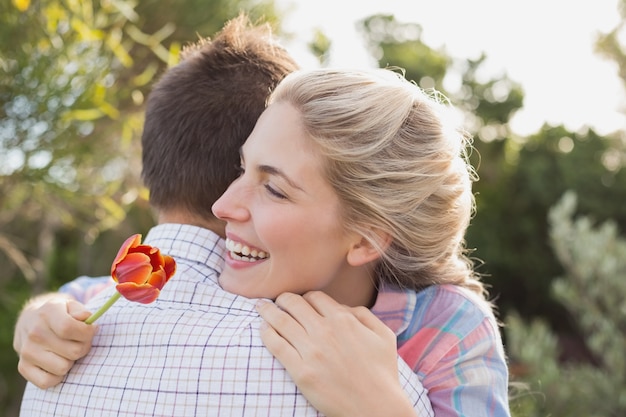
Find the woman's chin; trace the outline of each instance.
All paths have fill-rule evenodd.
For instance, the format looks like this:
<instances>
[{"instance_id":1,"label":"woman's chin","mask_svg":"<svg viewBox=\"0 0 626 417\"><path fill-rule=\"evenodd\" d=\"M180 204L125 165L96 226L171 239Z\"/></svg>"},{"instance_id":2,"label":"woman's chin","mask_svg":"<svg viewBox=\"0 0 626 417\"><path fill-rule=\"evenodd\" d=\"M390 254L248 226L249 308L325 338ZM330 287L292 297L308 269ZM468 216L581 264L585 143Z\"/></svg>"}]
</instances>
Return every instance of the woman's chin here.
<instances>
[{"instance_id":1,"label":"woman's chin","mask_svg":"<svg viewBox=\"0 0 626 417\"><path fill-rule=\"evenodd\" d=\"M258 298L272 298L274 297L269 297L257 288L255 286L245 285L239 282L231 277L225 276L221 276L218 280L219 285L224 291L240 296L247 298L253 299Z\"/></svg>"}]
</instances>

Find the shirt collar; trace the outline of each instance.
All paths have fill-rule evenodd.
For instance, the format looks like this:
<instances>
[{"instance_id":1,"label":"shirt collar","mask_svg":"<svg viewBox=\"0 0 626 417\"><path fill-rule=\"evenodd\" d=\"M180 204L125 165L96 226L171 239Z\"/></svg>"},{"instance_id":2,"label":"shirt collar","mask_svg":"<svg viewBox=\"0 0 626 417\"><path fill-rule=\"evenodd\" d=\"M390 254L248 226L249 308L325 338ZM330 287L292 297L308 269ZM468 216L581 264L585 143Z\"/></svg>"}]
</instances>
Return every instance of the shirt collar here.
<instances>
[{"instance_id":1,"label":"shirt collar","mask_svg":"<svg viewBox=\"0 0 626 417\"><path fill-rule=\"evenodd\" d=\"M145 243L160 249L162 253L173 257L177 259L184 260L193 263L200 263L214 269L218 274L222 272L226 253L225 244L224 240L218 235L212 231L204 228L185 224L179 224L167 223L165 224L160 224L152 228L146 236Z\"/></svg>"},{"instance_id":2,"label":"shirt collar","mask_svg":"<svg viewBox=\"0 0 626 417\"><path fill-rule=\"evenodd\" d=\"M416 306L417 294L415 291L408 289L402 289L389 283L381 283L375 303L371 311L398 336L407 329L409 325Z\"/></svg>"}]
</instances>

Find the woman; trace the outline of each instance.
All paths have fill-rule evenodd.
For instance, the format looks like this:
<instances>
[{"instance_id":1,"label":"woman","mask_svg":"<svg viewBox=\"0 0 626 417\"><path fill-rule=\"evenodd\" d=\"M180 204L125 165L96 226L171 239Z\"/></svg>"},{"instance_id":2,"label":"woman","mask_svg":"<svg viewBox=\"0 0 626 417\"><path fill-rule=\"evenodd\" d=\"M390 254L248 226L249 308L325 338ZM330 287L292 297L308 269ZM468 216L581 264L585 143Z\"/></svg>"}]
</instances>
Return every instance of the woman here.
<instances>
[{"instance_id":1,"label":"woman","mask_svg":"<svg viewBox=\"0 0 626 417\"><path fill-rule=\"evenodd\" d=\"M401 402L403 395L397 381L394 336L398 336L398 352L421 377L437 416L477 415L508 416L506 362L497 326L483 287L465 253L464 238L475 204L470 186L475 175L466 158L467 137L455 126L450 110L393 71L381 70L371 72L321 69L290 74L275 90L266 109L241 151L241 175L213 206L214 215L226 221L227 248L231 250L219 282L225 290L248 297L275 299L275 303L260 303L258 309L269 325L261 333L267 348L282 362L310 402L326 415L383 415ZM389 328L374 317L367 307L372 307ZM403 415L414 415L410 409L404 408Z\"/></svg>"}]
</instances>

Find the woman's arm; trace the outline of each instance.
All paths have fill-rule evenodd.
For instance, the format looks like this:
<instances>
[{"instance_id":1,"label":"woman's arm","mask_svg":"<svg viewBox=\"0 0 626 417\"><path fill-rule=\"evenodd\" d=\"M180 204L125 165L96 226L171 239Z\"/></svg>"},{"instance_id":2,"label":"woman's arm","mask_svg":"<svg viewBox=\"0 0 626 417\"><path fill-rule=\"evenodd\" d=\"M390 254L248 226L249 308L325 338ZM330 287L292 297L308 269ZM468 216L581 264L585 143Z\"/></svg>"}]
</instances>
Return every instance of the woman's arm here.
<instances>
[{"instance_id":1,"label":"woman's arm","mask_svg":"<svg viewBox=\"0 0 626 417\"><path fill-rule=\"evenodd\" d=\"M405 317L398 335L399 354L421 378L437 417L456 417L466 415L481 417L510 417L508 402L508 369L504 350L497 324L490 307L486 302L467 290L454 286L433 286L415 294L416 298L412 308L407 308L407 312L401 312ZM373 311L384 320L389 320L389 316L375 306ZM397 307L386 309L390 312L399 311ZM389 305L402 305L399 299Z\"/></svg>"}]
</instances>

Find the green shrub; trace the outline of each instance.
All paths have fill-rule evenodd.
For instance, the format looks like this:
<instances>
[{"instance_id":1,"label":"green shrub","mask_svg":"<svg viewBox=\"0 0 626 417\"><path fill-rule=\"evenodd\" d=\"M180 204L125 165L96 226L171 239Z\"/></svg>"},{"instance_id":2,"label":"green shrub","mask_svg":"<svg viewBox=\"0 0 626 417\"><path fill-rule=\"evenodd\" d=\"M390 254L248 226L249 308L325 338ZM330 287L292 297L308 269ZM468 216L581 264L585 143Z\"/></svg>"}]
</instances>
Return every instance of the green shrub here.
<instances>
[{"instance_id":1,"label":"green shrub","mask_svg":"<svg viewBox=\"0 0 626 417\"><path fill-rule=\"evenodd\" d=\"M525 385L511 393L511 407L513 415L522 417L555 416L618 417L626 415L626 239L620 237L615 222L608 221L596 226L590 217L580 216L574 220L577 200L575 193L568 192L549 212L551 244L565 271L564 275L554 281L552 288L555 296L573 316L584 338L593 360L581 362L563 362L560 358L561 349L557 337L544 321L536 320L527 324L516 314L510 314L506 320L507 346L514 374L513 385L521 381Z\"/></svg>"}]
</instances>

